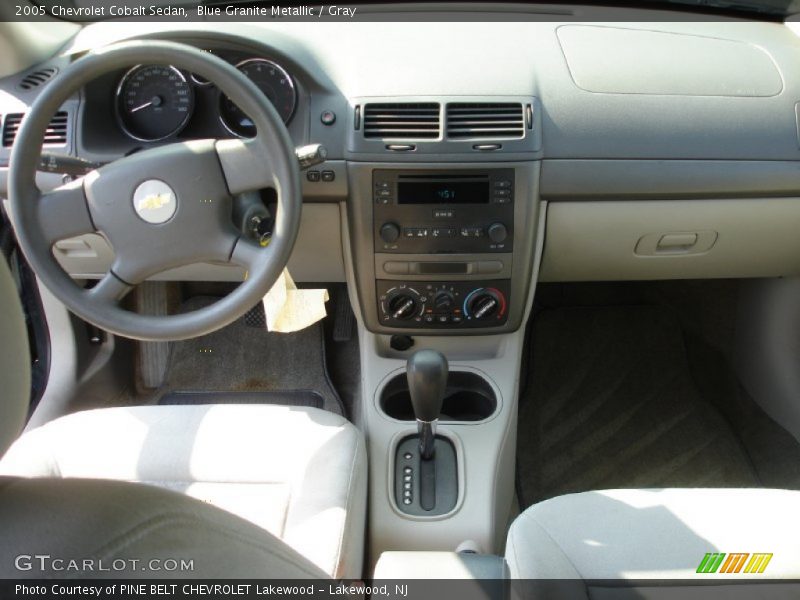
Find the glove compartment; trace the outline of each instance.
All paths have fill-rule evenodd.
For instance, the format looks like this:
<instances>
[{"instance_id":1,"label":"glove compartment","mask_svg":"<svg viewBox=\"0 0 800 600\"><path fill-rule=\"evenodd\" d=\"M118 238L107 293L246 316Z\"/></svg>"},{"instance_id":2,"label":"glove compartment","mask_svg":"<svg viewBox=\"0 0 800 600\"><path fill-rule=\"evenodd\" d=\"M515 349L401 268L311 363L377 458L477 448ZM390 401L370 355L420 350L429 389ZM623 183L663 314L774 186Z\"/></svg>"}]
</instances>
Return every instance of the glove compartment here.
<instances>
[{"instance_id":1,"label":"glove compartment","mask_svg":"<svg viewBox=\"0 0 800 600\"><path fill-rule=\"evenodd\" d=\"M543 282L773 277L800 274L800 198L749 198L728 200L610 201L551 202L547 206L546 238L539 281Z\"/></svg>"}]
</instances>

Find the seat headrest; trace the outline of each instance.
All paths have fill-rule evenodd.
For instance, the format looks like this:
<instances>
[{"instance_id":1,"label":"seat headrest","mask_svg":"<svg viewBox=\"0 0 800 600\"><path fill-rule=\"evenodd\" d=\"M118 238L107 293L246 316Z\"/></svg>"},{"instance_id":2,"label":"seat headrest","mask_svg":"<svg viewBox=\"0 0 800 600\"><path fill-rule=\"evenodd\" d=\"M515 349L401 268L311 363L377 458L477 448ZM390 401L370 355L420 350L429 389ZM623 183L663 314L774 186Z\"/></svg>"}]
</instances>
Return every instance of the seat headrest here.
<instances>
[{"instance_id":1,"label":"seat headrest","mask_svg":"<svg viewBox=\"0 0 800 600\"><path fill-rule=\"evenodd\" d=\"M26 420L30 398L31 382L29 345L24 316L17 288L5 259L0 259L0 457L18 436Z\"/></svg>"}]
</instances>

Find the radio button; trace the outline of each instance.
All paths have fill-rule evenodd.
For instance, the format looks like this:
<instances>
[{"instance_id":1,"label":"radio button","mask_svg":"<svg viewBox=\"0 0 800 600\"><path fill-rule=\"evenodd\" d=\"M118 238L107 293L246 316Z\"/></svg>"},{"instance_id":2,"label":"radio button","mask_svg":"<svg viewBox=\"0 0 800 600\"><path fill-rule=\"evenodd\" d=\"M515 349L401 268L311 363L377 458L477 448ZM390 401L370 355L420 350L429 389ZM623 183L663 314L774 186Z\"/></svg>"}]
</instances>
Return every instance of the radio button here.
<instances>
[{"instance_id":1,"label":"radio button","mask_svg":"<svg viewBox=\"0 0 800 600\"><path fill-rule=\"evenodd\" d=\"M494 194L495 198L502 197L510 197L511 195L511 190L509 189L495 189Z\"/></svg>"},{"instance_id":2,"label":"radio button","mask_svg":"<svg viewBox=\"0 0 800 600\"><path fill-rule=\"evenodd\" d=\"M378 197L385 197L390 198L391 196L391 190L387 189L378 189L374 194Z\"/></svg>"},{"instance_id":3,"label":"radio button","mask_svg":"<svg viewBox=\"0 0 800 600\"><path fill-rule=\"evenodd\" d=\"M498 180L495 180L493 184L494 188L510 188L512 184L510 180L506 179L502 179Z\"/></svg>"},{"instance_id":4,"label":"radio button","mask_svg":"<svg viewBox=\"0 0 800 600\"><path fill-rule=\"evenodd\" d=\"M438 238L451 238L456 236L456 229L449 227L435 227L431 229L431 237Z\"/></svg>"},{"instance_id":5,"label":"radio button","mask_svg":"<svg viewBox=\"0 0 800 600\"><path fill-rule=\"evenodd\" d=\"M404 228L403 233L404 237L409 238L424 238L428 237L429 230L427 228L411 227L409 228Z\"/></svg>"},{"instance_id":6,"label":"radio button","mask_svg":"<svg viewBox=\"0 0 800 600\"><path fill-rule=\"evenodd\" d=\"M437 219L451 219L455 218L455 210L451 209L433 209L433 217Z\"/></svg>"},{"instance_id":7,"label":"radio button","mask_svg":"<svg viewBox=\"0 0 800 600\"><path fill-rule=\"evenodd\" d=\"M460 229L460 237L469 237L478 238L483 236L483 229L479 227L465 227Z\"/></svg>"}]
</instances>

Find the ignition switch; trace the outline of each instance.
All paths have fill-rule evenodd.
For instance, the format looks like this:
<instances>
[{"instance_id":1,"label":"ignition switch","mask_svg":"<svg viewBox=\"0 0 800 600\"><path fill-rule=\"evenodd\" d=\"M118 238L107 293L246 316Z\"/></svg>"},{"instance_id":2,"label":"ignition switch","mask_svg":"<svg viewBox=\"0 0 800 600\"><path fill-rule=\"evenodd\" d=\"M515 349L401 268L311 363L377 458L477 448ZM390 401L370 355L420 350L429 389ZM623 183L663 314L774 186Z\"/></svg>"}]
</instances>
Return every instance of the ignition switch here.
<instances>
[{"instance_id":1,"label":"ignition switch","mask_svg":"<svg viewBox=\"0 0 800 600\"><path fill-rule=\"evenodd\" d=\"M252 235L262 247L266 247L270 243L272 235L274 223L274 220L267 210L264 215L253 215L250 220L250 231Z\"/></svg>"}]
</instances>

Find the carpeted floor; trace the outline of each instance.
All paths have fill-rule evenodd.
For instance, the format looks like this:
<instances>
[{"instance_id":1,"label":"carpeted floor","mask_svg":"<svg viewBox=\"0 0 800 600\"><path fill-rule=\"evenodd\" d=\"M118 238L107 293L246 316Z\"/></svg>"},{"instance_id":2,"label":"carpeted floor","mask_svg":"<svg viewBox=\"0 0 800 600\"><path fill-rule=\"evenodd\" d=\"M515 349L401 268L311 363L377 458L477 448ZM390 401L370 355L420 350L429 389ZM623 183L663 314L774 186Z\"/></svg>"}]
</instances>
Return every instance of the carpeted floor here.
<instances>
[{"instance_id":1,"label":"carpeted floor","mask_svg":"<svg viewBox=\"0 0 800 600\"><path fill-rule=\"evenodd\" d=\"M569 307L544 310L534 318L529 365L533 374L520 399L518 461L520 496L525 505L564 493L616 487L748 487L762 485L747 453L722 414L698 393L688 364L679 322L668 309L648 306L614 307Z\"/></svg>"},{"instance_id":2,"label":"carpeted floor","mask_svg":"<svg viewBox=\"0 0 800 600\"><path fill-rule=\"evenodd\" d=\"M165 384L158 391L159 398L176 391L271 392L293 390L305 390L316 392L323 400L323 409L343 415L342 404L328 377L325 361L322 323L317 323L301 331L287 334L269 332L265 329L247 327L241 319L226 327L206 336L171 344ZM183 305L182 311L194 310L210 303L214 299L196 296Z\"/></svg>"}]
</instances>

